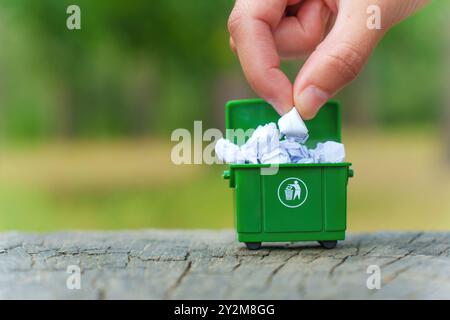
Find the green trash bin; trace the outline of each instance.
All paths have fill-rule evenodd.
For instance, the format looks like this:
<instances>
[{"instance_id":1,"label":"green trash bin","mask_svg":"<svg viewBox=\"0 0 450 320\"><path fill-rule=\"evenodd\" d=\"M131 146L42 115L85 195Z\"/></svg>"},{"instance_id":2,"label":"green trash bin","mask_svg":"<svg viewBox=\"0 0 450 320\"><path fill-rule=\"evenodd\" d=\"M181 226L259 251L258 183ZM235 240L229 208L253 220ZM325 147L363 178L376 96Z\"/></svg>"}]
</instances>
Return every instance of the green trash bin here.
<instances>
[{"instance_id":1,"label":"green trash bin","mask_svg":"<svg viewBox=\"0 0 450 320\"><path fill-rule=\"evenodd\" d=\"M234 202L235 224L239 241L245 243L249 249L259 249L262 242L279 242L318 241L325 248L334 248L339 240L344 240L346 228L346 207L348 178L353 176L353 172L350 168L351 163L315 164L280 164L278 170L264 172L263 168L267 168L271 165L257 164L232 164L224 174L224 178L229 180L230 187L234 189ZM237 144L243 144L248 138L240 142L228 129L245 131L270 122L277 122L280 116L275 112L271 105L262 100L230 101L226 107L226 119L227 139ZM313 120L305 121L310 133L310 137L306 144L310 148L315 148L318 142L332 141L341 142L341 117L339 105L333 101L324 106Z\"/></svg>"}]
</instances>

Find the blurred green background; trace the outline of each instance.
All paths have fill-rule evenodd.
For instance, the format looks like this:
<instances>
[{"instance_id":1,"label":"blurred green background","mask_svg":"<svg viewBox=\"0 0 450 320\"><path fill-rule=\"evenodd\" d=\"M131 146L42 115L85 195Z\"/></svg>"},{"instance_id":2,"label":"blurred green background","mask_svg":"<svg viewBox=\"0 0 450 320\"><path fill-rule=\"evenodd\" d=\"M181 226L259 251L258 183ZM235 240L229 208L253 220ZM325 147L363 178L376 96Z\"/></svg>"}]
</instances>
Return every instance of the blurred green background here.
<instances>
[{"instance_id":1,"label":"blurred green background","mask_svg":"<svg viewBox=\"0 0 450 320\"><path fill-rule=\"evenodd\" d=\"M115 229L148 228L223 228L232 226L232 193L220 176L223 166L173 165L170 159L171 148L170 133L177 128L193 129L193 120L203 120L203 128L215 127L223 129L226 100L255 97L243 77L237 60L228 49L227 17L233 5L233 0L197 0L189 2L176 0L83 1L47 0L0 0L0 208L0 230ZM349 160L354 163L356 175L349 185L348 225L351 231L380 230L450 229L450 24L448 20L450 1L439 1L390 31L377 49L361 76L338 96L344 107L344 139ZM71 31L66 28L66 9L70 3L81 6L82 30ZM289 62L282 67L292 78L302 62Z\"/></svg>"}]
</instances>

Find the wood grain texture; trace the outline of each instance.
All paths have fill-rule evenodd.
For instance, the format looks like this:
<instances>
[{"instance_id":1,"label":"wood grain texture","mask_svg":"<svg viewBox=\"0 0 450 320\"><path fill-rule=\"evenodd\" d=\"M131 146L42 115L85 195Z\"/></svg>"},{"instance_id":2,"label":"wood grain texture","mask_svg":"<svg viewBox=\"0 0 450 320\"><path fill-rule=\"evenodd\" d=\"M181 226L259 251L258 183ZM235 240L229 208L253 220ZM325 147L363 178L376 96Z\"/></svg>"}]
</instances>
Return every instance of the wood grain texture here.
<instances>
[{"instance_id":1,"label":"wood grain texture","mask_svg":"<svg viewBox=\"0 0 450 320\"><path fill-rule=\"evenodd\" d=\"M250 251L236 241L233 231L171 231L150 230L131 232L80 232L41 234L8 233L0 234L0 299L222 299L391 299L395 298L412 299L450 298L450 233L392 233L352 234L334 250L324 250L315 243L270 244L258 251ZM68 265L78 265L81 270L81 290L69 290L66 286ZM366 285L369 265L378 265L381 270L381 290L369 290Z\"/></svg>"}]
</instances>

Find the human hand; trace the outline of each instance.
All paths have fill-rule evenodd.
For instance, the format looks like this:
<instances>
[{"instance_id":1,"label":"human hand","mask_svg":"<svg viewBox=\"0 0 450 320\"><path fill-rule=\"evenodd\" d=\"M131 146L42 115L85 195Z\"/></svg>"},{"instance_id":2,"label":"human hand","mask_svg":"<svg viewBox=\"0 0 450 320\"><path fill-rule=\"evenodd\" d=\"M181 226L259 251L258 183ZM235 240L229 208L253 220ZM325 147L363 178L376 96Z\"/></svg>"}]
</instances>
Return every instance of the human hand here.
<instances>
[{"instance_id":1,"label":"human hand","mask_svg":"<svg viewBox=\"0 0 450 320\"><path fill-rule=\"evenodd\" d=\"M324 103L350 82L355 79L367 61L372 51L388 29L409 16L426 4L430 0L237 0L229 19L230 45L239 58L245 75L252 88L263 98L273 105L280 114L286 113L295 105L303 118L310 119L314 117ZM299 59L308 57L293 84L280 69L280 59ZM376 5L380 9L381 29L369 28L367 22L370 17L369 7Z\"/></svg>"}]
</instances>

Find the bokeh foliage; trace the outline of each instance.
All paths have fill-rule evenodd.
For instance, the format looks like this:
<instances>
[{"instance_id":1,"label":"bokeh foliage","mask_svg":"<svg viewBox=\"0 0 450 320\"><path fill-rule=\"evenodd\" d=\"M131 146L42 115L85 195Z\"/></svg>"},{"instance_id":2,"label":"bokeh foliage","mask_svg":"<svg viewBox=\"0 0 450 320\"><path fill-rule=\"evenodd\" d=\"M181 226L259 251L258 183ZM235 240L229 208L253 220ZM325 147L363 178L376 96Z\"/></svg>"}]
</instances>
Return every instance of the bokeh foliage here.
<instances>
[{"instance_id":1,"label":"bokeh foliage","mask_svg":"<svg viewBox=\"0 0 450 320\"><path fill-rule=\"evenodd\" d=\"M208 119L208 109L215 77L234 63L226 42L226 15L231 5L229 1L201 1L197 4L173 0L163 1L75 1L82 9L82 31L69 31L66 27L66 7L74 1L60 1L48 0L38 1L20 0L15 2L3 1L0 7L3 27L0 32L0 38L9 45L0 54L0 68L3 87L1 100L2 135L31 137L36 136L68 135L73 136L146 134L165 131L199 118Z\"/></svg>"},{"instance_id":2,"label":"bokeh foliage","mask_svg":"<svg viewBox=\"0 0 450 320\"><path fill-rule=\"evenodd\" d=\"M61 137L106 137L157 134L164 134L178 127L190 127L194 119L201 119L209 126L221 127L221 118L217 117L226 99L240 98L242 94L252 95L243 81L236 85L246 87L240 91L220 80L225 77L243 80L238 62L228 49L227 18L233 4L232 0L198 0L189 2L176 0L153 1L135 0L124 1L90 0L39 0L0 0L0 37L2 45L0 52L0 135L3 140L38 139ZM355 124L393 125L407 123L420 123L437 121L442 108L442 95L448 88L443 69L448 63L448 26L446 13L450 11L450 2L442 1L434 3L421 13L393 29L382 42L359 80L339 96L346 107L346 120ZM67 5L76 3L82 9L82 31L70 31L65 27ZM300 63L289 63L285 68L292 77Z\"/></svg>"}]
</instances>

